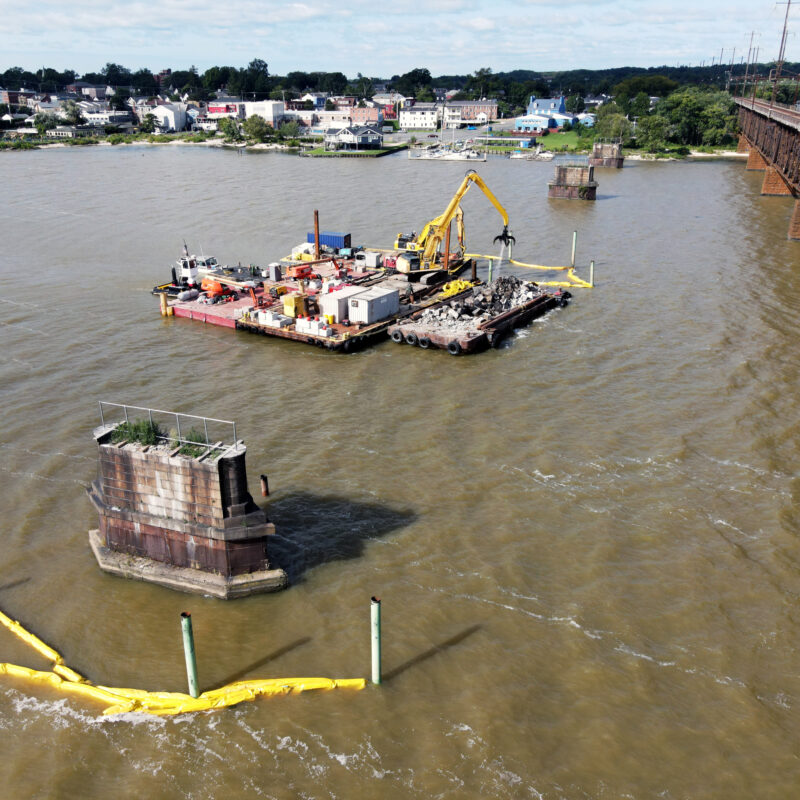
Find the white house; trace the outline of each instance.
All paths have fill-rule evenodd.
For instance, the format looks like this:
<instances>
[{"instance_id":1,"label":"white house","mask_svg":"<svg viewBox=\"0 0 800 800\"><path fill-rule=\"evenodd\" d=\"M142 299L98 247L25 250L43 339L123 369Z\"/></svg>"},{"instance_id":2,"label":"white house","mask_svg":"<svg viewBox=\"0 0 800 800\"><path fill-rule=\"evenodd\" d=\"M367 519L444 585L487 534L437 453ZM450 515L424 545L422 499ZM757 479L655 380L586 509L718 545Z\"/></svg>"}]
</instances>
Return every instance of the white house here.
<instances>
[{"instance_id":1,"label":"white house","mask_svg":"<svg viewBox=\"0 0 800 800\"><path fill-rule=\"evenodd\" d=\"M107 109L99 111L87 111L82 113L88 125L100 127L107 125L121 125L131 122L132 113L125 111L119 111Z\"/></svg>"},{"instance_id":2,"label":"white house","mask_svg":"<svg viewBox=\"0 0 800 800\"><path fill-rule=\"evenodd\" d=\"M324 138L324 146L326 150L357 149L361 147L368 149L377 149L381 147L383 142L383 137L381 133L373 128L348 126L343 128L332 128L325 131Z\"/></svg>"},{"instance_id":3,"label":"white house","mask_svg":"<svg viewBox=\"0 0 800 800\"><path fill-rule=\"evenodd\" d=\"M163 131L182 131L186 129L187 117L185 105L176 103L174 104L157 105L144 112L153 114L156 119L156 126Z\"/></svg>"},{"instance_id":4,"label":"white house","mask_svg":"<svg viewBox=\"0 0 800 800\"><path fill-rule=\"evenodd\" d=\"M404 130L413 129L425 129L436 130L438 126L438 122L440 115L441 107L434 103L418 103L410 108L402 108L399 112L399 127Z\"/></svg>"},{"instance_id":5,"label":"white house","mask_svg":"<svg viewBox=\"0 0 800 800\"><path fill-rule=\"evenodd\" d=\"M443 125L447 128L460 128L463 123L461 110L461 106L455 105L446 105L444 111Z\"/></svg>"},{"instance_id":6,"label":"white house","mask_svg":"<svg viewBox=\"0 0 800 800\"><path fill-rule=\"evenodd\" d=\"M326 111L324 110L314 112L316 126L326 129L337 127L342 127L349 126L351 122L351 115L349 107L348 109Z\"/></svg>"},{"instance_id":7,"label":"white house","mask_svg":"<svg viewBox=\"0 0 800 800\"><path fill-rule=\"evenodd\" d=\"M375 93L372 98L373 101L383 106L399 103L403 106L407 103L407 98L398 92L389 92Z\"/></svg>"},{"instance_id":8,"label":"white house","mask_svg":"<svg viewBox=\"0 0 800 800\"><path fill-rule=\"evenodd\" d=\"M303 102L312 102L314 110L319 109L324 109L325 103L327 96L325 93L316 93L308 92L299 99Z\"/></svg>"},{"instance_id":9,"label":"white house","mask_svg":"<svg viewBox=\"0 0 800 800\"><path fill-rule=\"evenodd\" d=\"M245 119L256 115L263 118L268 124L274 128L279 127L285 114L285 107L283 101L264 100L244 103L244 113Z\"/></svg>"}]
</instances>

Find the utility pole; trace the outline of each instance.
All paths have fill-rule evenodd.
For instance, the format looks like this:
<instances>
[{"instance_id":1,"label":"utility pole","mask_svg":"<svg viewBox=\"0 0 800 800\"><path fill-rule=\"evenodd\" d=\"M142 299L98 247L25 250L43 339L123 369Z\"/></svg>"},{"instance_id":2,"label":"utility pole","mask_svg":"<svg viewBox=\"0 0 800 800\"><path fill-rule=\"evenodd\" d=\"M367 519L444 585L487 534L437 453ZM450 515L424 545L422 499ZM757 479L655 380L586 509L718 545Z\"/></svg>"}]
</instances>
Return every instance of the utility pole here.
<instances>
[{"instance_id":1,"label":"utility pole","mask_svg":"<svg viewBox=\"0 0 800 800\"><path fill-rule=\"evenodd\" d=\"M741 94L744 97L746 93L746 85L748 77L750 65L750 61L752 52L752 46L754 34L754 31L751 31L749 48L748 49L747 62Z\"/></svg>"},{"instance_id":2,"label":"utility pole","mask_svg":"<svg viewBox=\"0 0 800 800\"><path fill-rule=\"evenodd\" d=\"M772 94L770 105L774 104L781 71L784 60L787 35L788 19L791 6L791 0L787 0L786 4L787 5L781 41Z\"/></svg>"},{"instance_id":3,"label":"utility pole","mask_svg":"<svg viewBox=\"0 0 800 800\"><path fill-rule=\"evenodd\" d=\"M733 71L735 55L735 46L732 52L730 64L728 72L728 77L726 83L726 91L729 91L733 75Z\"/></svg>"}]
</instances>

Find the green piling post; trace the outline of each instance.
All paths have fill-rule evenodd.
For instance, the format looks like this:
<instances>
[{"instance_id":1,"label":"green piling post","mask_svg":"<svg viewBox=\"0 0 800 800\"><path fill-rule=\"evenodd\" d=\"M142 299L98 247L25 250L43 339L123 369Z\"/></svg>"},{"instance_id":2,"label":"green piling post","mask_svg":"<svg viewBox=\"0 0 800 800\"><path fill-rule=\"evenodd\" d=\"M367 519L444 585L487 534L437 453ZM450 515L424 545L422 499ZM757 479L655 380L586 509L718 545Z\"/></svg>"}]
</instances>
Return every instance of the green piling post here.
<instances>
[{"instance_id":1,"label":"green piling post","mask_svg":"<svg viewBox=\"0 0 800 800\"><path fill-rule=\"evenodd\" d=\"M181 616L181 622L188 681L189 693L193 698L199 697L197 674L197 669L192 626L191 614L182 611Z\"/></svg>"},{"instance_id":2,"label":"green piling post","mask_svg":"<svg viewBox=\"0 0 800 800\"><path fill-rule=\"evenodd\" d=\"M372 654L372 683L376 685L381 685L381 602L380 598L372 596L371 601L371 632Z\"/></svg>"},{"instance_id":3,"label":"green piling post","mask_svg":"<svg viewBox=\"0 0 800 800\"><path fill-rule=\"evenodd\" d=\"M576 253L577 235L577 231L574 231L573 234L572 248L571 259L571 266L573 270L575 266Z\"/></svg>"}]
</instances>

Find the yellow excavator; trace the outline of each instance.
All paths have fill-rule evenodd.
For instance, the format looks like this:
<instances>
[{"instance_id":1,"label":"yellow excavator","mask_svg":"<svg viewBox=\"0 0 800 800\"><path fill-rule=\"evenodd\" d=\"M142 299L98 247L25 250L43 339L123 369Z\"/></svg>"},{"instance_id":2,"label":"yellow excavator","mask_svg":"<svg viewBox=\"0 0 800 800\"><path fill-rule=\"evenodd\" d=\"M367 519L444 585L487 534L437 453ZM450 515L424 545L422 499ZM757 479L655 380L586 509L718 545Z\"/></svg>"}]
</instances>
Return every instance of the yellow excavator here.
<instances>
[{"instance_id":1,"label":"yellow excavator","mask_svg":"<svg viewBox=\"0 0 800 800\"><path fill-rule=\"evenodd\" d=\"M503 231L493 240L508 245L516 240L508 231L509 218L506 211L476 171L469 170L444 212L426 224L418 235L399 234L394 245L396 249L419 253L420 263L418 269L436 269L439 250L451 222L455 219L459 245L462 255L465 247L463 215L460 202L473 183L478 186L501 215L504 225Z\"/></svg>"}]
</instances>

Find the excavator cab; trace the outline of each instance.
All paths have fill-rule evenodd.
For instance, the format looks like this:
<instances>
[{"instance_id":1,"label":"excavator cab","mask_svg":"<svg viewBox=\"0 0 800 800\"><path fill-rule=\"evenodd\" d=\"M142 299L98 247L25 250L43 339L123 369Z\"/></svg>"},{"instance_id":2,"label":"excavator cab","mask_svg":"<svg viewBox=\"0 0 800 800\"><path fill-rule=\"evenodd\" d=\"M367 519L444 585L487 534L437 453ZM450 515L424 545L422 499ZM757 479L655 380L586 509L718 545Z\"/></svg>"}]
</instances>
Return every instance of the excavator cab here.
<instances>
[{"instance_id":1,"label":"excavator cab","mask_svg":"<svg viewBox=\"0 0 800 800\"><path fill-rule=\"evenodd\" d=\"M405 250L409 250L413 251L419 249L416 241L417 235L415 231L409 234L407 233L399 233L394 244L394 249Z\"/></svg>"}]
</instances>

